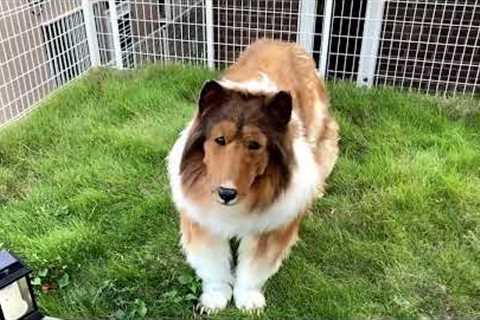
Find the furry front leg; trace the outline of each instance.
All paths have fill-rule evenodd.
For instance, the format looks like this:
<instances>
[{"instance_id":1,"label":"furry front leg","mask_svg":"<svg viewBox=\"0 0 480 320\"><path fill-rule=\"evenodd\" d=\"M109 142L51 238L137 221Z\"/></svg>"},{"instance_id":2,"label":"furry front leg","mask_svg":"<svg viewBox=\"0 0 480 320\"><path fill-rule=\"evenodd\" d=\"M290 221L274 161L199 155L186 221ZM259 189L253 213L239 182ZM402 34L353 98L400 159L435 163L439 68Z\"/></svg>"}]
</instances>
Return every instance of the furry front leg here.
<instances>
[{"instance_id":1,"label":"furry front leg","mask_svg":"<svg viewBox=\"0 0 480 320\"><path fill-rule=\"evenodd\" d=\"M208 312L224 309L227 305L232 296L232 288L233 278L231 270L231 252L228 239L223 238L215 235L191 220L188 216L182 213L181 220L181 231L182 235L181 242L187 258L188 263L192 266L196 273L202 280L202 294L199 299L200 303L199 307Z\"/></svg>"},{"instance_id":2,"label":"furry front leg","mask_svg":"<svg viewBox=\"0 0 480 320\"><path fill-rule=\"evenodd\" d=\"M298 230L300 219L299 218L283 228L259 235L246 237L242 239L239 249L239 262L237 268L234 292L235 303L237 307L248 311L262 309L266 304L262 289L267 279L277 272L280 267L283 260L288 254L289 250L296 241L298 237Z\"/></svg>"}]
</instances>

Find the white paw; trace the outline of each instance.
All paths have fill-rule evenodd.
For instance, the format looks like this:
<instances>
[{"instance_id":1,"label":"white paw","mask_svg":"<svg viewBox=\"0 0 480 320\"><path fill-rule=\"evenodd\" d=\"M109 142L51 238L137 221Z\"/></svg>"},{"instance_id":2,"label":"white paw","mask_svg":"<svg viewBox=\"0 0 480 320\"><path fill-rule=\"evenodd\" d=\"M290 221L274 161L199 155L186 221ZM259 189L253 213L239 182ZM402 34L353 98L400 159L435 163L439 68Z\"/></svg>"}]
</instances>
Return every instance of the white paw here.
<instances>
[{"instance_id":1,"label":"white paw","mask_svg":"<svg viewBox=\"0 0 480 320\"><path fill-rule=\"evenodd\" d=\"M248 311L260 311L265 307L266 303L265 298L263 294L260 290L256 289L237 289L234 294L236 307L243 310Z\"/></svg>"},{"instance_id":2,"label":"white paw","mask_svg":"<svg viewBox=\"0 0 480 320\"><path fill-rule=\"evenodd\" d=\"M229 286L228 288L216 289L205 290L200 297L199 302L197 306L197 310L201 313L205 313L209 314L223 309L226 307L232 296L232 290Z\"/></svg>"}]
</instances>

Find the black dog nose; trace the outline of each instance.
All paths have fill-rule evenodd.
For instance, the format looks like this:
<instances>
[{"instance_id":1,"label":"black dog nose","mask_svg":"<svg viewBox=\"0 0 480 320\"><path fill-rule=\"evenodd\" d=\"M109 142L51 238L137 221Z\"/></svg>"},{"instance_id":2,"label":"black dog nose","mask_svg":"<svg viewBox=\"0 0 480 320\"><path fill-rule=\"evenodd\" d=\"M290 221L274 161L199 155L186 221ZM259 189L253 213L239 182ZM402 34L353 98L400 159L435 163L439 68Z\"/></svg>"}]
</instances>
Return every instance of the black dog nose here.
<instances>
[{"instance_id":1,"label":"black dog nose","mask_svg":"<svg viewBox=\"0 0 480 320\"><path fill-rule=\"evenodd\" d=\"M217 191L220 198L225 201L226 204L236 198L237 194L237 190L230 188L219 187Z\"/></svg>"}]
</instances>

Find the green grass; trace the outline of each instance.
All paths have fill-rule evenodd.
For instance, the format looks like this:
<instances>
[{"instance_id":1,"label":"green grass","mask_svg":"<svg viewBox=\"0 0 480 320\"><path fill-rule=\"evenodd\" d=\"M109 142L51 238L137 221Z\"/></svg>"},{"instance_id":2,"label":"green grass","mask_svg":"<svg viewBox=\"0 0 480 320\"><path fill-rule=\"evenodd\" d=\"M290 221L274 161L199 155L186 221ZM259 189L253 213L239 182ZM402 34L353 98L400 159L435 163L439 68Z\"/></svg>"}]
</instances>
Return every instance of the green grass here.
<instances>
[{"instance_id":1,"label":"green grass","mask_svg":"<svg viewBox=\"0 0 480 320\"><path fill-rule=\"evenodd\" d=\"M0 131L0 246L17 252L36 270L34 278L41 307L46 313L68 319L89 319L190 318L200 284L180 253L177 215L171 202L165 169L165 157L175 138L194 110L196 96L203 81L216 75L205 70L185 67L151 68L129 73L98 70L58 92L27 118ZM341 156L330 180L327 196L315 205L314 214L303 222L300 242L282 269L266 286L268 306L261 318L327 319L392 317L410 319L480 318L480 101L456 98L447 100L384 89L361 89L348 84L330 84L332 109L342 129ZM243 317L242 313L231 307L213 318L234 319Z\"/></svg>"}]
</instances>

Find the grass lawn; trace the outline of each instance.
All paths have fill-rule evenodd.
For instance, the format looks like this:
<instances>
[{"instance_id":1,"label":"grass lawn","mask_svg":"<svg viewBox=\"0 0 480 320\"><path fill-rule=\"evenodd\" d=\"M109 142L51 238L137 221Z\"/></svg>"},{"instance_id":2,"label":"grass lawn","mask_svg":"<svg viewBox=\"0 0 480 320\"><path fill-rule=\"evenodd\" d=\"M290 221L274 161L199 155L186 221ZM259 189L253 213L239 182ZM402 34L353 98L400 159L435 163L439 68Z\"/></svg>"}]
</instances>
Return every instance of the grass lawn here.
<instances>
[{"instance_id":1,"label":"grass lawn","mask_svg":"<svg viewBox=\"0 0 480 320\"><path fill-rule=\"evenodd\" d=\"M201 287L180 252L177 215L170 200L165 167L165 157L175 138L194 110L196 97L203 81L214 76L210 71L183 67L152 67L139 71L122 73L98 70L58 92L26 119L0 130L0 248L10 249L23 257L35 269L34 280L41 307L47 314L72 319L180 319L193 317L192 307ZM480 316L480 101L456 98L447 100L384 89L360 89L349 84L331 83L332 109L342 129L341 156L330 180L326 197L316 203L313 214L305 220L301 232L301 241L279 273L266 286L268 306L260 319L288 318L300 319L379 318L390 316L408 319L472 319ZM225 319L243 318L242 313L231 307L212 318Z\"/></svg>"}]
</instances>

